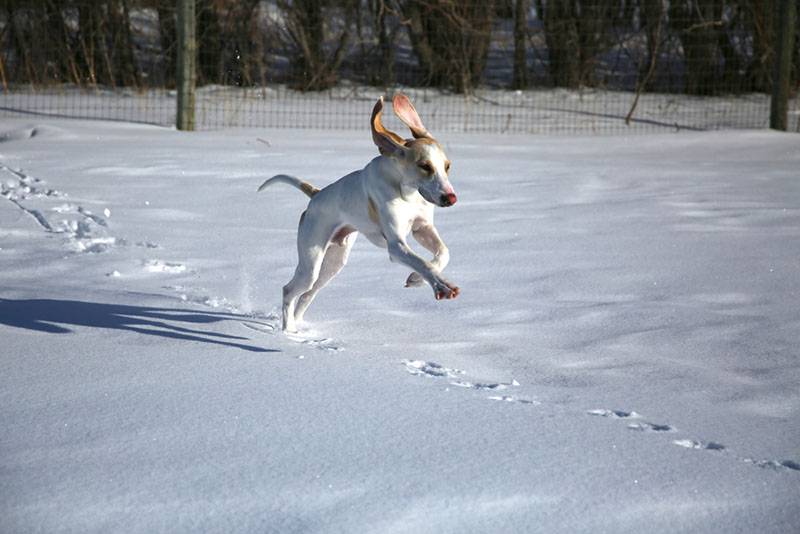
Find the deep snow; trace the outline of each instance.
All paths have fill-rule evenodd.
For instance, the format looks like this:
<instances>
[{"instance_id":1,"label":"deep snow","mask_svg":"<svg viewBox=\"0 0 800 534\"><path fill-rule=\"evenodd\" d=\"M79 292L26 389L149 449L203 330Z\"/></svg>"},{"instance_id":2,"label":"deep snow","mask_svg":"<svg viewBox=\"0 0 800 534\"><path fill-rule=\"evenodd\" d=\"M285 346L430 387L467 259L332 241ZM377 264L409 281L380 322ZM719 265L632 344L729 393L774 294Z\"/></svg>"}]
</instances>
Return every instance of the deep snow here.
<instances>
[{"instance_id":1,"label":"deep snow","mask_svg":"<svg viewBox=\"0 0 800 534\"><path fill-rule=\"evenodd\" d=\"M437 212L437 224L452 253L446 275L463 289L457 301L436 302L429 288L403 289L407 269L389 263L387 253L359 238L348 265L309 309L307 331L292 339L274 331L280 290L295 268L295 227L306 198L289 187L254 193L265 177L284 171L323 185L363 165L376 154L367 131L231 130L190 134L138 124L4 118L0 131L0 525L1 532L792 532L800 529L800 314L800 136L761 131L668 134L630 137L582 137L442 135L460 203Z\"/></svg>"}]
</instances>

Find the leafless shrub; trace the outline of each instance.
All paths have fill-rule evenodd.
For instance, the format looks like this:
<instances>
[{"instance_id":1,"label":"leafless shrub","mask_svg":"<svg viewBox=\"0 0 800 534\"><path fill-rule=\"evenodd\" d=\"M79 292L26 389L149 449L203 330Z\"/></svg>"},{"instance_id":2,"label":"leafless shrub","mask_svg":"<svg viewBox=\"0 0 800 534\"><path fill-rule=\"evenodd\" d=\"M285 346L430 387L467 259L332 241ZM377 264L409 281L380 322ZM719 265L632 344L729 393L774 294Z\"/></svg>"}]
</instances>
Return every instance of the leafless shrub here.
<instances>
[{"instance_id":1,"label":"leafless shrub","mask_svg":"<svg viewBox=\"0 0 800 534\"><path fill-rule=\"evenodd\" d=\"M202 84L212 83L225 85L248 86L267 84L267 75L264 48L264 36L259 25L259 0L200 0L197 6L198 28L198 81Z\"/></svg>"},{"instance_id":2,"label":"leafless shrub","mask_svg":"<svg viewBox=\"0 0 800 534\"><path fill-rule=\"evenodd\" d=\"M486 0L482 2L463 2L456 0L407 0L402 7L410 39L421 70L419 81L422 85L451 88L457 92L468 92L480 82L491 39L494 16L494 0Z\"/></svg>"},{"instance_id":3,"label":"leafless shrub","mask_svg":"<svg viewBox=\"0 0 800 534\"><path fill-rule=\"evenodd\" d=\"M285 17L285 36L294 66L294 79L296 87L302 90L322 90L333 86L337 81L337 72L344 59L351 38L355 4L355 0L278 0L278 4ZM341 15L341 27L335 37L330 37L335 31L332 22L334 18L326 21L326 12L338 11ZM332 53L326 50L326 45L330 40L335 42Z\"/></svg>"},{"instance_id":4,"label":"leafless shrub","mask_svg":"<svg viewBox=\"0 0 800 534\"><path fill-rule=\"evenodd\" d=\"M490 46L513 41L513 59L498 81L494 65L491 82L522 89L534 80L562 87L608 87L642 91L679 91L694 94L765 92L771 90L776 0L202 0L197 0L198 80L201 84L260 86L282 81L302 90L323 90L345 80L387 87L399 83L469 92L483 83ZM68 83L93 87L173 87L176 62L176 22L174 0L0 0L0 85ZM795 40L794 81L800 69L800 37Z\"/></svg>"}]
</instances>

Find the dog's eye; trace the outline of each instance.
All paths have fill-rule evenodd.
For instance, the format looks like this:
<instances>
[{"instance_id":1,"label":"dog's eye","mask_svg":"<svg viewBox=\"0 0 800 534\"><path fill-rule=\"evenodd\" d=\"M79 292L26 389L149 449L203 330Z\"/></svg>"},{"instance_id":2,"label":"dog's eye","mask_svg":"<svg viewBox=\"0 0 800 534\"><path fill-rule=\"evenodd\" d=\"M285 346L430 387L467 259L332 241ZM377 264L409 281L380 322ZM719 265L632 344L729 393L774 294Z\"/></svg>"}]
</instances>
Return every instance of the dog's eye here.
<instances>
[{"instance_id":1,"label":"dog's eye","mask_svg":"<svg viewBox=\"0 0 800 534\"><path fill-rule=\"evenodd\" d=\"M419 164L418 162L418 167L424 172L428 174L433 174L433 169L432 165L428 162L420 162Z\"/></svg>"},{"instance_id":2,"label":"dog's eye","mask_svg":"<svg viewBox=\"0 0 800 534\"><path fill-rule=\"evenodd\" d=\"M450 161L446 161L445 164L445 171L449 173L450 167L451 167L451 163Z\"/></svg>"}]
</instances>

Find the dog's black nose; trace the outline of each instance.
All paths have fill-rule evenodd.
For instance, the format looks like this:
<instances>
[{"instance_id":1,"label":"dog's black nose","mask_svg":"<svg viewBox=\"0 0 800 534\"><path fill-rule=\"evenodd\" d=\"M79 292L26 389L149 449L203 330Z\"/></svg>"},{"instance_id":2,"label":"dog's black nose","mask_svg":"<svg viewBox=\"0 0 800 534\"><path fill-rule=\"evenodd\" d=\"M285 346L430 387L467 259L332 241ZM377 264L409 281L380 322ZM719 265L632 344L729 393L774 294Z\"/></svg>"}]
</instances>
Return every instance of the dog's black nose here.
<instances>
[{"instance_id":1,"label":"dog's black nose","mask_svg":"<svg viewBox=\"0 0 800 534\"><path fill-rule=\"evenodd\" d=\"M457 201L457 196L453 193L449 193L447 194L442 194L440 200L441 206L445 207L454 205Z\"/></svg>"}]
</instances>

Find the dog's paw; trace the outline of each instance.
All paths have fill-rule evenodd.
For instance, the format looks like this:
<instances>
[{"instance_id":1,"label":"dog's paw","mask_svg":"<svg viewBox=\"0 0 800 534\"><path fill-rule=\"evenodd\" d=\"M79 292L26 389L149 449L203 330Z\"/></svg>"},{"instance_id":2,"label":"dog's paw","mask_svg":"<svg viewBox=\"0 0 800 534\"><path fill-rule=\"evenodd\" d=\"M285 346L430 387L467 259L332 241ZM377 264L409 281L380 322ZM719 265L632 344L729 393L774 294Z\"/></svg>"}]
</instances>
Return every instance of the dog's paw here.
<instances>
[{"instance_id":1,"label":"dog's paw","mask_svg":"<svg viewBox=\"0 0 800 534\"><path fill-rule=\"evenodd\" d=\"M438 282L434 288L434 292L436 300L440 300L445 299L445 300L454 299L458 296L460 292L460 288L448 282L442 280Z\"/></svg>"},{"instance_id":2,"label":"dog's paw","mask_svg":"<svg viewBox=\"0 0 800 534\"><path fill-rule=\"evenodd\" d=\"M420 274L416 272L412 272L408 277L405 283L405 287L408 288L414 287L418 287L424 284L424 280Z\"/></svg>"}]
</instances>

